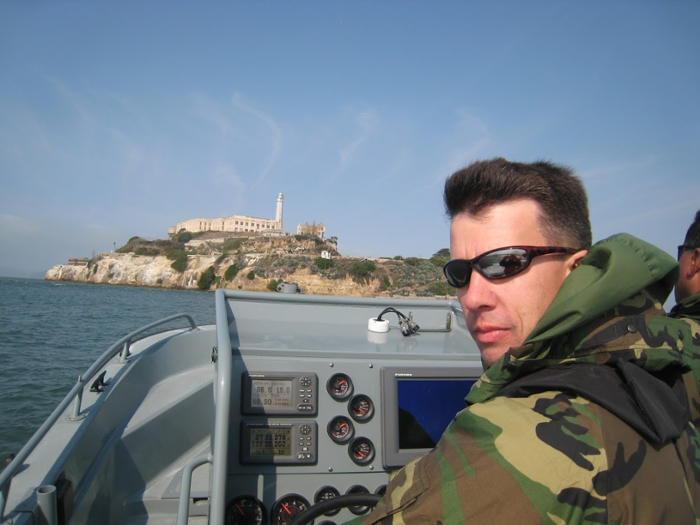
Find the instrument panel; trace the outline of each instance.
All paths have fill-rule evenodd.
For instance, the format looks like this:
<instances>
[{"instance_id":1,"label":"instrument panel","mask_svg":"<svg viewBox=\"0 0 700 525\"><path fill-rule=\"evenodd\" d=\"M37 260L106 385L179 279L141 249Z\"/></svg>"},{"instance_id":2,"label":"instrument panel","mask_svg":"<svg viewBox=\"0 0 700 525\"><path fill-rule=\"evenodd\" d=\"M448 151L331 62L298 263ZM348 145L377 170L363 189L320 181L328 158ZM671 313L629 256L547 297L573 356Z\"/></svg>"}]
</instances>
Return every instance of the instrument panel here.
<instances>
[{"instance_id":1,"label":"instrument panel","mask_svg":"<svg viewBox=\"0 0 700 525\"><path fill-rule=\"evenodd\" d=\"M397 368L397 361L338 359L333 360L296 357L269 359L257 356L235 362L242 385L232 401L232 423L238 423L239 431L230 437L230 447L238 453L229 454L227 524L289 524L298 514L315 503L345 494L362 493L384 493L391 472L404 456L388 453L384 434L400 434L398 414L400 410L397 394L386 396L384 391L393 389L391 378L405 379L407 363ZM332 525L347 521L370 510L366 507L349 507L315 520L316 525ZM440 378L457 375L458 366L438 367ZM470 384L457 383L459 389L454 396L462 403ZM444 400L428 401L424 404L430 412L436 412ZM479 367L461 368L460 374L479 377ZM425 383L413 388L422 395L431 396ZM447 392L443 387L438 394L444 398ZM426 370L423 366L407 369ZM388 425L387 420L398 420Z\"/></svg>"}]
</instances>

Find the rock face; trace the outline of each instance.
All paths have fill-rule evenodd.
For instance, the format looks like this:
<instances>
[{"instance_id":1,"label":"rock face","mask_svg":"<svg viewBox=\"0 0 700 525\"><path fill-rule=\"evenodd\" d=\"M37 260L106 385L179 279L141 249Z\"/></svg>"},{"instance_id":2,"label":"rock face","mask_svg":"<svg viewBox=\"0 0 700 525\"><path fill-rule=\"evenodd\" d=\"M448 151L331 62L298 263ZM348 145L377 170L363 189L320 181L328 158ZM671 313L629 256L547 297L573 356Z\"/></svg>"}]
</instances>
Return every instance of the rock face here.
<instances>
[{"instance_id":1,"label":"rock face","mask_svg":"<svg viewBox=\"0 0 700 525\"><path fill-rule=\"evenodd\" d=\"M88 265L75 265L69 264L53 266L46 274L46 280L119 285L188 289L199 290L197 283L203 272L213 265L218 257L214 255L189 255L187 267L182 273L171 268L172 261L164 256L146 256L129 253L105 253L100 255ZM285 281L298 283L301 292L309 294L359 296L367 297L384 295L387 293L379 291L379 279L358 280L350 278L336 279L328 279L310 272L308 268L303 268L278 276ZM211 289L222 288L255 291L269 291L267 287L270 279L251 275L251 270L258 257L252 255L247 258L248 267L241 269L233 279L226 281L223 276L227 267L234 262L233 258L221 260L215 267L215 275L221 279Z\"/></svg>"},{"instance_id":2,"label":"rock face","mask_svg":"<svg viewBox=\"0 0 700 525\"><path fill-rule=\"evenodd\" d=\"M443 256L434 255L430 260L412 257L374 258L343 257L337 251L335 242L305 235L271 237L255 235L226 236L219 232L209 232L196 238L147 241L135 236L116 253L102 253L92 259L82 258L69 259L68 264L58 265L50 269L45 276L47 280L148 287L213 290L219 288L253 291L276 291L279 282L298 283L300 293L308 294L370 297L394 295L409 297L443 297L454 292L447 284L442 273Z\"/></svg>"},{"instance_id":3,"label":"rock face","mask_svg":"<svg viewBox=\"0 0 700 525\"><path fill-rule=\"evenodd\" d=\"M197 289L197 282L202 272L215 261L216 256L205 256L197 255L189 256L187 268L183 273L178 272L171 267L172 261L163 256L145 256L130 254L110 253L100 255L88 265L57 265L47 271L45 278L50 280L137 286L145 286L169 288Z\"/></svg>"}]
</instances>

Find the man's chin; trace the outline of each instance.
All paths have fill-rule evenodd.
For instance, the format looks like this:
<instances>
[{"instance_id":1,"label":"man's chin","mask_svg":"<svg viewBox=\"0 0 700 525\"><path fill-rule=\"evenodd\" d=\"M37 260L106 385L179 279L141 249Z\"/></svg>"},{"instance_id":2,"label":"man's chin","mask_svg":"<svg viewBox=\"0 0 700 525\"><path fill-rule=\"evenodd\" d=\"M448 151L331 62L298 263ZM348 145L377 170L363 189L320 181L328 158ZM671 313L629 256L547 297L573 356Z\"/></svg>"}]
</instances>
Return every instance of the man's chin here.
<instances>
[{"instance_id":1,"label":"man's chin","mask_svg":"<svg viewBox=\"0 0 700 525\"><path fill-rule=\"evenodd\" d=\"M510 346L498 345L479 345L477 342L480 351L483 364L486 369L491 366L500 359L501 356L506 353Z\"/></svg>"}]
</instances>

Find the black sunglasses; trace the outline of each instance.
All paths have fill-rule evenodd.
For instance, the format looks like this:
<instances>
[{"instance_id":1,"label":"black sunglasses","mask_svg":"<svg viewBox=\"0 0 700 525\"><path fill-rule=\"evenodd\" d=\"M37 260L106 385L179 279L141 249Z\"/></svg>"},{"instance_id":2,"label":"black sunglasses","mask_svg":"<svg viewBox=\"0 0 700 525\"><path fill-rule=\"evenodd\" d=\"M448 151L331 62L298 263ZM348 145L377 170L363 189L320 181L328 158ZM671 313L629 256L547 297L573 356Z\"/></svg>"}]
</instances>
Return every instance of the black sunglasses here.
<instances>
[{"instance_id":1,"label":"black sunglasses","mask_svg":"<svg viewBox=\"0 0 700 525\"><path fill-rule=\"evenodd\" d=\"M442 268L449 284L456 289L469 285L472 269L476 270L483 276L489 279L503 279L514 275L526 269L534 257L552 254L567 254L576 253L579 249L560 247L512 246L494 249L484 253L470 260L456 259L447 262Z\"/></svg>"},{"instance_id":2,"label":"black sunglasses","mask_svg":"<svg viewBox=\"0 0 700 525\"><path fill-rule=\"evenodd\" d=\"M689 250L693 250L696 248L695 247L687 245L679 245L678 248L677 260L681 260L680 259L684 251Z\"/></svg>"}]
</instances>

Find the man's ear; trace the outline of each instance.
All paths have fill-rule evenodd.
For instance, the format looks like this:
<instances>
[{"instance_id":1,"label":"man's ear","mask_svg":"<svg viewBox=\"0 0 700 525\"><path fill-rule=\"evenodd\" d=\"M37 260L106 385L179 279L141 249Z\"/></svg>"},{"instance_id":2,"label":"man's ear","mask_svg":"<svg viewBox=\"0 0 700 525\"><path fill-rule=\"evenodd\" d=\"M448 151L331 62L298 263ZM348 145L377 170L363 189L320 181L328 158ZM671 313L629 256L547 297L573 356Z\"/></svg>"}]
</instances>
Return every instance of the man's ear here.
<instances>
[{"instance_id":1,"label":"man's ear","mask_svg":"<svg viewBox=\"0 0 700 525\"><path fill-rule=\"evenodd\" d=\"M576 268L579 264L581 259L587 254L587 250L581 250L577 252L576 252L570 260L569 262L570 266L570 271Z\"/></svg>"},{"instance_id":2,"label":"man's ear","mask_svg":"<svg viewBox=\"0 0 700 525\"><path fill-rule=\"evenodd\" d=\"M690 256L690 261L688 267L688 273L687 277L691 278L696 275L700 275L700 248L694 248Z\"/></svg>"}]
</instances>

